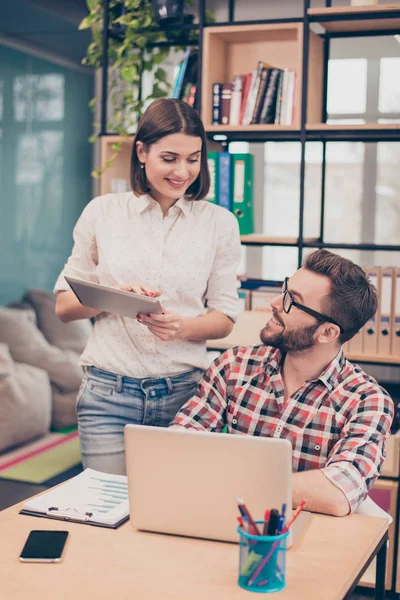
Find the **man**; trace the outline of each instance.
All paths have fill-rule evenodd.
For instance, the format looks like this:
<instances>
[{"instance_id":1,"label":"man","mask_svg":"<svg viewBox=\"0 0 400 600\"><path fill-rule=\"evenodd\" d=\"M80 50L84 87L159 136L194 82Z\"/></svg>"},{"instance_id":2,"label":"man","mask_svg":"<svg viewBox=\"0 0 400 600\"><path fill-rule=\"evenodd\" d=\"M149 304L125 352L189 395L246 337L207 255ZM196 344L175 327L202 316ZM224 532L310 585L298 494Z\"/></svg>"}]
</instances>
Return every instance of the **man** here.
<instances>
[{"instance_id":1,"label":"man","mask_svg":"<svg viewBox=\"0 0 400 600\"><path fill-rule=\"evenodd\" d=\"M186 403L171 422L172 426L220 432L226 424L228 433L288 438L293 446L293 506L305 498L307 510L341 516L354 512L364 499L378 475L385 456L385 440L389 434L394 411L393 403L386 391L357 365L351 364L343 355L342 344L351 339L376 312L378 300L376 290L360 267L348 260L325 250L318 250L307 257L302 268L283 284L282 293L271 302L272 316L260 334L263 346L237 347L225 352L212 364L200 383L196 395Z\"/></svg>"}]
</instances>

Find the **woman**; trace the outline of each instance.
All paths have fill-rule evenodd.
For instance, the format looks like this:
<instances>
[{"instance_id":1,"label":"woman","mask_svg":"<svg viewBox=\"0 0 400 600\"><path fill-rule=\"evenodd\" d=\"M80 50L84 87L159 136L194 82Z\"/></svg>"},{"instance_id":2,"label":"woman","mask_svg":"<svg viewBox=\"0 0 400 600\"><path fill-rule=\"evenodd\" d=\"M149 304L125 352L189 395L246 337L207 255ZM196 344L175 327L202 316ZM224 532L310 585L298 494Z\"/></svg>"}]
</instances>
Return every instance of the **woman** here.
<instances>
[{"instance_id":1,"label":"woman","mask_svg":"<svg viewBox=\"0 0 400 600\"><path fill-rule=\"evenodd\" d=\"M125 473L123 429L126 423L167 426L181 406L194 395L198 382L207 366L206 340L224 337L231 332L237 313L236 269L240 259L240 238L236 218L227 210L202 200L209 190L206 137L203 125L195 110L181 100L159 99L151 104L141 119L134 139L131 160L131 192L99 196L87 205L75 227L73 251L55 285L57 294L56 313L64 321L95 317L93 332L81 357L85 375L76 401L83 467L118 474ZM165 313L161 315L139 315L137 321L82 306L64 281L64 275L71 276L160 298Z\"/></svg>"}]
</instances>

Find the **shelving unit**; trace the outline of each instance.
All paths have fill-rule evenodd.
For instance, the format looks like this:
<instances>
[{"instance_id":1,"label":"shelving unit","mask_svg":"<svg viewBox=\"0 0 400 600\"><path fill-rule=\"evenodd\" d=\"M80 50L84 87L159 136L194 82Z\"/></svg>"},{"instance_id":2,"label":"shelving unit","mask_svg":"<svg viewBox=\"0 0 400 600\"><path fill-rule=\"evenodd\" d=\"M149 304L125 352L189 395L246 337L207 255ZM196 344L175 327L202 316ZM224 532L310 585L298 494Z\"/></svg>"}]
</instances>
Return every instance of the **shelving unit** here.
<instances>
[{"instance_id":1,"label":"shelving unit","mask_svg":"<svg viewBox=\"0 0 400 600\"><path fill-rule=\"evenodd\" d=\"M326 0L324 8L310 8L310 0L304 0L302 18L234 22L235 0L229 0L229 20L224 23L205 24L206 0L199 0L199 23L185 29L196 31L200 53L197 89L197 108L201 114L211 146L225 139L227 144L232 141L260 142L275 141L300 143L300 170L298 235L294 237L273 237L256 234L241 237L242 244L250 247L277 246L297 248L300 267L305 249L325 247L332 250L399 251L400 245L367 243L328 243L324 238L326 143L333 141L359 141L363 142L400 141L400 123L389 124L371 123L359 125L327 124L327 73L331 38L394 34L400 32L400 4L352 7L330 7L330 0ZM287 68L296 72L296 100L294 122L292 126L270 125L229 126L212 124L212 84L216 81L229 81L234 74L246 72L261 59L280 68ZM308 238L304 237L305 159L306 143L312 141L322 142L321 213L318 237ZM132 140L112 135L107 130L104 111L106 75L107 69L103 68L104 75L101 129L103 133L101 159L103 167L113 154L112 145L116 142L122 142L122 150L112 165L104 173L101 179L100 192L105 193L111 191L111 180L127 178ZM397 364L397 357L360 357L359 361L384 364ZM104 44L107 49L109 33L104 27ZM315 23L322 30L318 33L310 29ZM109 0L105 0L104 11L106 16Z\"/></svg>"},{"instance_id":2,"label":"shelving unit","mask_svg":"<svg viewBox=\"0 0 400 600\"><path fill-rule=\"evenodd\" d=\"M331 0L325 0L325 8L310 8L310 0L304 0L303 16L299 18L235 22L235 0L228 0L229 18L228 22L207 24L205 20L206 0L199 0L199 23L183 29L197 32L199 51L199 72L197 86L197 109L201 114L211 146L223 139L228 143L235 141L260 142L300 142L299 224L297 237L269 237L258 234L242 236L241 241L245 246L277 246L298 248L298 266L302 263L304 249L322 247L340 250L351 249L398 252L400 245L365 243L327 243L324 239L326 144L333 141L386 142L400 141L400 123L389 124L369 123L359 125L327 124L327 75L331 39L337 38L391 35L400 34L400 4L352 7L330 7ZM212 124L211 87L213 82L230 80L234 74L249 72L261 58L279 68L287 68L296 72L296 105L293 126L270 125L229 126ZM103 167L114 153L112 145L120 142L123 146L117 158L101 177L100 193L110 193L112 179L128 179L132 140L113 135L107 128L107 51L110 34L107 24L109 0L105 0L103 38L104 43L101 124L101 163ZM400 593L399 526L399 459L400 445L398 437L391 445L389 466L389 448L382 475L375 487L375 492L387 492L390 496L390 510L394 517L389 554L390 565L387 573L386 588ZM306 143L314 141L323 143L320 236L313 238L304 238L305 162ZM208 348L221 350L236 345L259 343L259 332L268 318L269 314L247 311L240 316L238 324L228 338L209 341ZM364 363L400 366L400 356L373 356L348 354L349 360ZM314 25L319 25L320 34L311 29ZM368 585L367 576L362 582Z\"/></svg>"}]
</instances>

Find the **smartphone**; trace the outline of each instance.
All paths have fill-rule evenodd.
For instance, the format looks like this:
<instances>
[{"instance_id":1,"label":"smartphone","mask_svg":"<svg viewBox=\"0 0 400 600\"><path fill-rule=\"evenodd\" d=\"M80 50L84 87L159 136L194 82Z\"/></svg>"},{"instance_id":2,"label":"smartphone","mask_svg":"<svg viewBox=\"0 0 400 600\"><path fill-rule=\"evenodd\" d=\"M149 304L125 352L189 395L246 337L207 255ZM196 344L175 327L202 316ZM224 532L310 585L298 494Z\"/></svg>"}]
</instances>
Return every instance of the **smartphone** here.
<instances>
[{"instance_id":1,"label":"smartphone","mask_svg":"<svg viewBox=\"0 0 400 600\"><path fill-rule=\"evenodd\" d=\"M32 530L29 535L19 557L21 562L60 562L64 546L68 536L69 531L48 530Z\"/></svg>"}]
</instances>

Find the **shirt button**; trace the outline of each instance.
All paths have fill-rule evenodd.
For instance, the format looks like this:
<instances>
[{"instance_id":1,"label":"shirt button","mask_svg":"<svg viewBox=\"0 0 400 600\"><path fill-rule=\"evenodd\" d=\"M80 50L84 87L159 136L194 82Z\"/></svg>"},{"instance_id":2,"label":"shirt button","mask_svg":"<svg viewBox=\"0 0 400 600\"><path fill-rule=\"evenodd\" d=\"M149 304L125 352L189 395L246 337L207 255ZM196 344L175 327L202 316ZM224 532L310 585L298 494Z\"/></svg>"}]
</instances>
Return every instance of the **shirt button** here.
<instances>
[{"instance_id":1,"label":"shirt button","mask_svg":"<svg viewBox=\"0 0 400 600\"><path fill-rule=\"evenodd\" d=\"M232 419L232 424L235 425L238 423L237 419L235 418Z\"/></svg>"},{"instance_id":2,"label":"shirt button","mask_svg":"<svg viewBox=\"0 0 400 600\"><path fill-rule=\"evenodd\" d=\"M316 446L315 444L315 450L318 451L322 448L319 447L321 446L317 444Z\"/></svg>"},{"instance_id":3,"label":"shirt button","mask_svg":"<svg viewBox=\"0 0 400 600\"><path fill-rule=\"evenodd\" d=\"M277 432L280 433L283 427L281 424L279 424L276 429Z\"/></svg>"}]
</instances>

